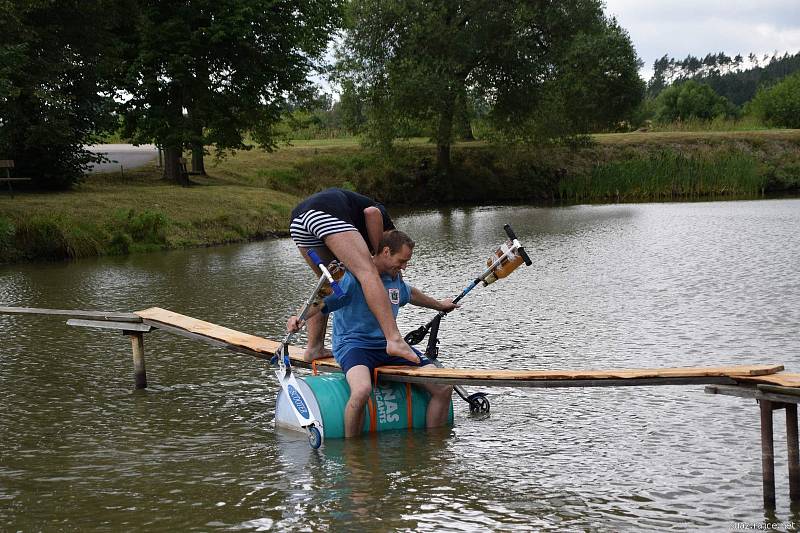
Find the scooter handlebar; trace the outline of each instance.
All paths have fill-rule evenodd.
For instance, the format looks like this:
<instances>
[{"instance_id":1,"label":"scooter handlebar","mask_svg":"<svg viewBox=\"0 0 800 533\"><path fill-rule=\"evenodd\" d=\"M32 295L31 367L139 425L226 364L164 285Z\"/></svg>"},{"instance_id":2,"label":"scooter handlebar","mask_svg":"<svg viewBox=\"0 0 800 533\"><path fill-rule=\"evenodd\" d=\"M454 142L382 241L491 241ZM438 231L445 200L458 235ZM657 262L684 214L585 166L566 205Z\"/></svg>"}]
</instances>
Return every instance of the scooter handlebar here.
<instances>
[{"instance_id":1,"label":"scooter handlebar","mask_svg":"<svg viewBox=\"0 0 800 533\"><path fill-rule=\"evenodd\" d=\"M519 246L517 250L518 254L522 257L527 267L528 266L532 265L532 261L522 246ZM507 235L512 242L515 241L519 243L515 234L515 233L509 224L505 224L504 229Z\"/></svg>"},{"instance_id":2,"label":"scooter handlebar","mask_svg":"<svg viewBox=\"0 0 800 533\"><path fill-rule=\"evenodd\" d=\"M336 280L332 276L316 252L312 249L308 249L307 254L314 264L318 266L322 272L323 276L327 279L336 297L340 298L344 296L344 292Z\"/></svg>"},{"instance_id":3,"label":"scooter handlebar","mask_svg":"<svg viewBox=\"0 0 800 533\"><path fill-rule=\"evenodd\" d=\"M345 296L344 292L336 280L330 282L331 287L333 291L337 298L341 298Z\"/></svg>"},{"instance_id":4,"label":"scooter handlebar","mask_svg":"<svg viewBox=\"0 0 800 533\"><path fill-rule=\"evenodd\" d=\"M307 252L308 257L311 259L314 264L319 265L323 265L323 264L317 253L312 249L308 249Z\"/></svg>"}]
</instances>

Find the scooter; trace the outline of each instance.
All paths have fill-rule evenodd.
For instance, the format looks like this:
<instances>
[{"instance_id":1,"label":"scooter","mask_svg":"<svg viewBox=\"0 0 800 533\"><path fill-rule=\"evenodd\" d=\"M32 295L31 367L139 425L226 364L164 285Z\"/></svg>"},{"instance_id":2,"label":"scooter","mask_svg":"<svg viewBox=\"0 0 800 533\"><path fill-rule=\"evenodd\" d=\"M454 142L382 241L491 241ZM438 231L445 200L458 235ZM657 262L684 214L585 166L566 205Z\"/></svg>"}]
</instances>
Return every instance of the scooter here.
<instances>
[{"instance_id":1,"label":"scooter","mask_svg":"<svg viewBox=\"0 0 800 533\"><path fill-rule=\"evenodd\" d=\"M487 261L487 269L475 279L452 302L457 303L479 284L487 286L499 279L506 277L524 262L528 267L533 263L517 238L511 226L505 223L504 229L510 241L503 243ZM404 339L409 345L417 344L430 334L425 353L426 357L432 361L434 365L440 368L444 366L438 359L438 335L441 319L447 315L450 311L439 311L435 317L426 324L408 333ZM486 393L481 392L469 394L460 386L456 385L454 389L461 398L469 404L471 413L489 413L490 405Z\"/></svg>"},{"instance_id":2,"label":"scooter","mask_svg":"<svg viewBox=\"0 0 800 533\"><path fill-rule=\"evenodd\" d=\"M314 449L318 449L322 443L322 435L319 429L320 423L311 411L292 371L291 361L289 355L289 344L295 333L288 332L271 361L279 366L275 373L284 392L290 400L290 404L300 426L306 429L310 446ZM327 282L337 298L344 296L343 291L329 270L313 250L309 249L307 253L312 262L318 266L322 273L313 291L300 311L298 316L301 324L305 321L307 314L311 307L318 303L321 298L321 294Z\"/></svg>"}]
</instances>

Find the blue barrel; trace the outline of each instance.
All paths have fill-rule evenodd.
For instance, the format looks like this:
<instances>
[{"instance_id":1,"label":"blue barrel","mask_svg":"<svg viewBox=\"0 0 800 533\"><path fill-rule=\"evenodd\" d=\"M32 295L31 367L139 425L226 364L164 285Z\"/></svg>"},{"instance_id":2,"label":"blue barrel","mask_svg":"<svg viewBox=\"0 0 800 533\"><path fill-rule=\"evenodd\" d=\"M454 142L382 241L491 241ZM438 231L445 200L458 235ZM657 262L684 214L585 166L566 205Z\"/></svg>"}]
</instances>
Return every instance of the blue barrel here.
<instances>
[{"instance_id":1,"label":"blue barrel","mask_svg":"<svg viewBox=\"0 0 800 533\"><path fill-rule=\"evenodd\" d=\"M414 385L394 382L380 382L374 389L365 408L363 432L418 428L426 428L426 412L430 395L423 389ZM312 411L322 423L323 438L343 438L345 434L344 429L344 411L351 392L343 373L332 373L323 375L306 377L298 379ZM288 408L288 403L282 390L276 403L276 426L300 430L293 413ZM451 401L449 412L448 423L453 424L453 409Z\"/></svg>"}]
</instances>

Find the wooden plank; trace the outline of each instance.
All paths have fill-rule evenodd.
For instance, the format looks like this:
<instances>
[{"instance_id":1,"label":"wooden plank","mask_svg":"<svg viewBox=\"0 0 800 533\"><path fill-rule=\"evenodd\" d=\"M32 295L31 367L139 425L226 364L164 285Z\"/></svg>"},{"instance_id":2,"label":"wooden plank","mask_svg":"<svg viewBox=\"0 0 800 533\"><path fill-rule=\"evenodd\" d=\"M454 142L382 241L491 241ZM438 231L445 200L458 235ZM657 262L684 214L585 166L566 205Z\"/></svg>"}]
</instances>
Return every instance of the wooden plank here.
<instances>
[{"instance_id":1,"label":"wooden plank","mask_svg":"<svg viewBox=\"0 0 800 533\"><path fill-rule=\"evenodd\" d=\"M753 377L737 377L737 380L746 383L763 383L786 387L800 387L800 373L781 373L767 376Z\"/></svg>"},{"instance_id":2,"label":"wooden plank","mask_svg":"<svg viewBox=\"0 0 800 533\"><path fill-rule=\"evenodd\" d=\"M256 351L243 346L234 345L221 340L216 339L203 335L191 332L184 329L148 319L144 319L144 323L154 328L160 329L168 332L194 340L200 341L210 345L230 350L239 354L247 355L263 359L268 359L272 357L273 353L264 351Z\"/></svg>"},{"instance_id":3,"label":"wooden plank","mask_svg":"<svg viewBox=\"0 0 800 533\"><path fill-rule=\"evenodd\" d=\"M579 370L529 370L436 368L431 365L427 367L386 366L378 369L380 375L418 378L422 381L440 380L451 383L471 383L476 382L498 384L521 382L568 380L576 381L581 380L652 380L647 384L656 384L660 380L693 379L698 383L707 383L711 381L695 378L725 378L771 374L783 370L782 365L746 365L718 367L663 368L659 369ZM261 357L273 355L280 345L276 342L159 308L151 308L134 313L151 325L234 350L252 354ZM301 360L302 348L292 346L289 351L294 364L305 367L311 366ZM337 370L338 366L332 358L317 360L317 367L322 370Z\"/></svg>"},{"instance_id":4,"label":"wooden plank","mask_svg":"<svg viewBox=\"0 0 800 533\"><path fill-rule=\"evenodd\" d=\"M510 380L490 379L451 378L405 375L394 375L380 373L380 380L407 383L426 383L450 385L464 385L480 387L548 388L582 388L643 386L716 385L735 385L733 378L708 376L680 378L661 378L601 379L597 380L587 379L574 380L570 379L559 379L555 380L541 379L530 380L526 379L514 379Z\"/></svg>"},{"instance_id":5,"label":"wooden plank","mask_svg":"<svg viewBox=\"0 0 800 533\"><path fill-rule=\"evenodd\" d=\"M487 379L493 382L500 380L512 382L516 380L557 380L650 379L654 380L707 377L730 377L755 373L780 371L783 367L779 365L750 365L747 366L646 369L592 370L569 371L555 370L540 371L495 369L491 370L424 367L388 366L378 368L378 373L382 375L407 376L418 376L430 379L440 379L444 382L455 379L476 381L482 379ZM316 360L317 367L321 369L338 370L339 366L332 357ZM301 362L292 357L294 365ZM735 384L732 378L725 383Z\"/></svg>"},{"instance_id":6,"label":"wooden plank","mask_svg":"<svg viewBox=\"0 0 800 533\"><path fill-rule=\"evenodd\" d=\"M93 328L119 330L125 331L150 332L153 328L150 326L142 323L126 322L104 321L77 319L70 319L65 323L70 326L86 327Z\"/></svg>"},{"instance_id":7,"label":"wooden plank","mask_svg":"<svg viewBox=\"0 0 800 533\"><path fill-rule=\"evenodd\" d=\"M66 316L71 318L95 320L141 323L143 319L135 314L131 313L108 312L102 311L67 310L57 309L32 308L18 307L0 307L0 313L11 314L30 314L60 316Z\"/></svg>"},{"instance_id":8,"label":"wooden plank","mask_svg":"<svg viewBox=\"0 0 800 533\"><path fill-rule=\"evenodd\" d=\"M782 365L743 365L726 367L702 367L602 370L531 370L479 369L436 368L431 366L419 368L400 366L385 366L378 369L378 373L390 373L394 375L409 375L439 377L512 380L517 379L545 379L549 380L566 379L576 380L583 379L620 379L714 377L737 377L743 375L750 375L774 373L783 369Z\"/></svg>"},{"instance_id":9,"label":"wooden plank","mask_svg":"<svg viewBox=\"0 0 800 533\"><path fill-rule=\"evenodd\" d=\"M184 330L191 333L229 345L247 349L258 354L272 356L279 346L279 342L248 334L159 308L151 308L134 313L142 319L146 319L148 323L157 327L161 324Z\"/></svg>"},{"instance_id":10,"label":"wooden plank","mask_svg":"<svg viewBox=\"0 0 800 533\"><path fill-rule=\"evenodd\" d=\"M14 168L14 160L0 160L0 168Z\"/></svg>"}]
</instances>

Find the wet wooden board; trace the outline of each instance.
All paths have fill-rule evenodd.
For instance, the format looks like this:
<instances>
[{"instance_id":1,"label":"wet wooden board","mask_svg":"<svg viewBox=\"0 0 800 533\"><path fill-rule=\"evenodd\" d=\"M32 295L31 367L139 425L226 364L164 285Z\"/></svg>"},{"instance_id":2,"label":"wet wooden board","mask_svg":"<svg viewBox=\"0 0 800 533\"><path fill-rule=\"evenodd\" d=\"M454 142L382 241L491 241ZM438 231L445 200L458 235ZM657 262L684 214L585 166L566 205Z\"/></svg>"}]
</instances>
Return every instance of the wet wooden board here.
<instances>
[{"instance_id":1,"label":"wet wooden board","mask_svg":"<svg viewBox=\"0 0 800 533\"><path fill-rule=\"evenodd\" d=\"M785 373L781 373L760 377L737 377L736 380L746 383L762 383L787 387L800 387L800 373Z\"/></svg>"},{"instance_id":2,"label":"wet wooden board","mask_svg":"<svg viewBox=\"0 0 800 533\"><path fill-rule=\"evenodd\" d=\"M79 319L140 323L142 319L133 313L127 313L96 311L70 310L36 308L14 307L0 307L0 314L33 314L38 315L61 316L77 319Z\"/></svg>"},{"instance_id":3,"label":"wet wooden board","mask_svg":"<svg viewBox=\"0 0 800 533\"><path fill-rule=\"evenodd\" d=\"M738 365L739 366L596 370L526 370L437 368L430 366L422 368L399 366L380 367L377 372L383 376L416 381L431 381L461 383L479 382L483 383L512 384L526 382L556 382L560 381L581 382L611 382L648 380L646 384L674 384L699 382L714 382L713 378L739 379L773 375L783 370L783 365ZM271 357L279 346L278 342L238 331L159 308L152 308L135 313L147 324L166 329L218 345L260 357ZM331 358L316 360L313 366L324 371L335 371L339 369L338 364ZM290 349L290 356L295 364L306 368L312 365L302 360L302 348L293 345Z\"/></svg>"}]
</instances>

